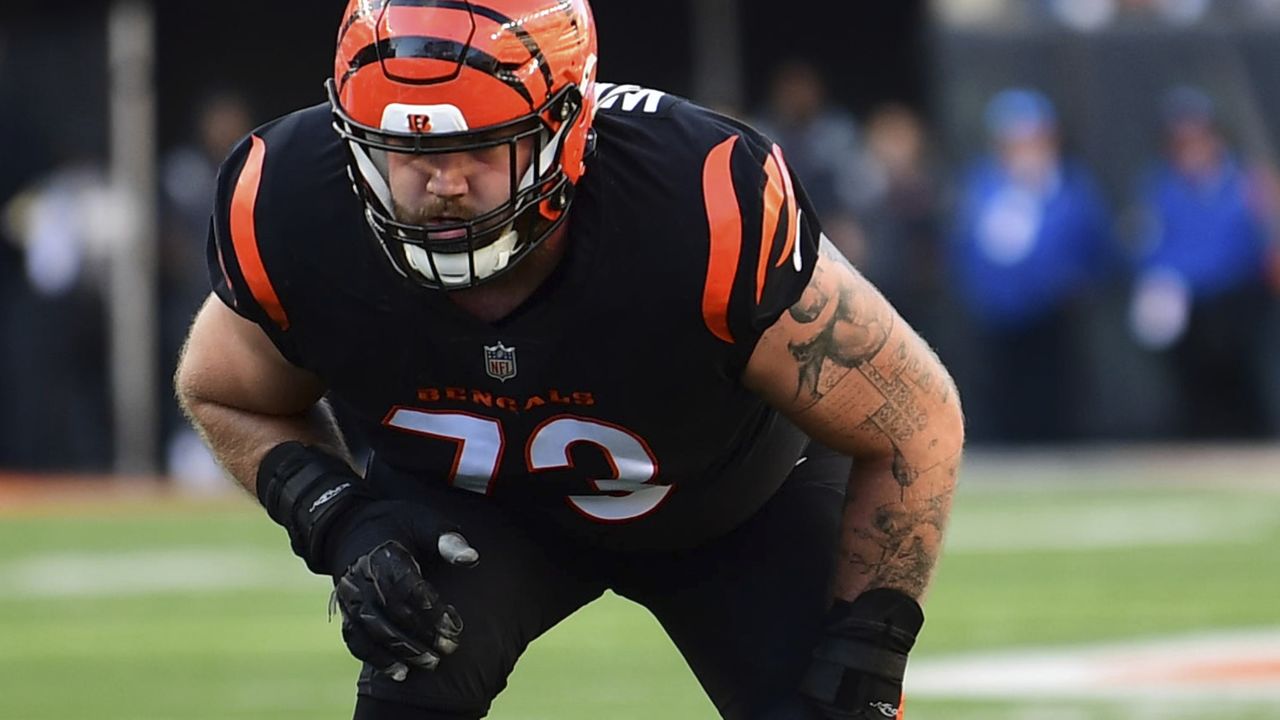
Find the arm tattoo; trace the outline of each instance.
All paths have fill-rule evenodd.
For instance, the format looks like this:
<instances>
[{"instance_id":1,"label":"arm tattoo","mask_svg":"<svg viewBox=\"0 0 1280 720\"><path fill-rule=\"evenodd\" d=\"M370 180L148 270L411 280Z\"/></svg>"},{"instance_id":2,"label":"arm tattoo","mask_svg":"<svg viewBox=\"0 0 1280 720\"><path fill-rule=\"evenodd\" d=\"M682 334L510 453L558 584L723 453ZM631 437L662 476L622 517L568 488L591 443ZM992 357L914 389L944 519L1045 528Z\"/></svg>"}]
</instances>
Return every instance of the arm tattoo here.
<instances>
[{"instance_id":1,"label":"arm tattoo","mask_svg":"<svg viewBox=\"0 0 1280 720\"><path fill-rule=\"evenodd\" d=\"M789 310L791 318L805 327L809 334L805 339L789 343L788 349L797 362L799 374L796 398L804 397L808 406L815 404L851 370L865 364L880 353L887 342L894 323L893 314L877 313L875 299L853 292L846 279L819 266L811 282L798 303ZM824 244L823 255L842 264L847 262Z\"/></svg>"},{"instance_id":2,"label":"arm tattoo","mask_svg":"<svg viewBox=\"0 0 1280 720\"><path fill-rule=\"evenodd\" d=\"M898 446L894 445L894 455L892 465L892 474L899 487L904 491L914 484L919 475L918 470L910 465L901 451Z\"/></svg>"},{"instance_id":3,"label":"arm tattoo","mask_svg":"<svg viewBox=\"0 0 1280 720\"><path fill-rule=\"evenodd\" d=\"M897 315L876 295L854 285L851 273L855 272L845 259L824 242L822 249L823 256L848 270L849 274L833 271L820 265L800 301L790 311L791 318L808 330L806 338L788 343L788 349L797 363L798 377L796 395L804 410L816 404L850 372L859 372L886 401L868 420L895 444L906 442L927 425L928 417L917 398L917 390L926 395L936 392L944 402L948 399L951 383L937 378L933 368L914 356L905 340L893 348L883 368L871 362L885 351Z\"/></svg>"},{"instance_id":4,"label":"arm tattoo","mask_svg":"<svg viewBox=\"0 0 1280 720\"><path fill-rule=\"evenodd\" d=\"M960 455L958 448L945 458L951 439L941 434L951 423L932 428L931 416L936 406L951 404L954 390L947 373L910 330L896 327L897 313L827 242L820 249L827 262L819 264L801 298L789 312L794 325L787 347L796 364L797 384L795 395L797 410L803 412L826 400L818 415L827 422L847 421L858 438L881 437L887 442L870 453L878 463L871 497L854 497L852 482L847 500L862 506L845 512L850 524L846 526L838 581L847 593L888 586L919 598L924 591L938 557ZM846 378L859 384L837 391Z\"/></svg>"},{"instance_id":5,"label":"arm tattoo","mask_svg":"<svg viewBox=\"0 0 1280 720\"><path fill-rule=\"evenodd\" d=\"M922 510L910 511L897 502L883 505L876 509L871 527L854 529L854 536L860 541L857 548L845 548L843 560L850 568L859 574L867 577L865 588L892 587L917 597L921 595L937 559L939 544L937 538L924 535L935 535L940 538L944 528L950 502L950 491L929 499Z\"/></svg>"}]
</instances>

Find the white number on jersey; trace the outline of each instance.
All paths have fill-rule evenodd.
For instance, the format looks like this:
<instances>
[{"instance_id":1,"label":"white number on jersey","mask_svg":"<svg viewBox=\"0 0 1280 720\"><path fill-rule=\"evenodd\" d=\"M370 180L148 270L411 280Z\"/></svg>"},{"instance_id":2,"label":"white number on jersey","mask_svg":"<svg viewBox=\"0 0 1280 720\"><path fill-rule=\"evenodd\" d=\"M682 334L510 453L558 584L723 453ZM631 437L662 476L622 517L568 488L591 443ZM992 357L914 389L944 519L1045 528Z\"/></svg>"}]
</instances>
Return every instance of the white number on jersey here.
<instances>
[{"instance_id":1,"label":"white number on jersey","mask_svg":"<svg viewBox=\"0 0 1280 720\"><path fill-rule=\"evenodd\" d=\"M599 447L613 470L613 477L587 479L595 490L616 495L570 495L567 500L578 512L596 521L614 523L634 520L650 513L663 503L673 488L668 485L651 485L658 472L657 460L643 439L626 429L590 419L572 416L558 416L543 423L534 430L526 445L527 468L531 472L574 467L570 451L575 444L588 443ZM505 434L499 420L460 412L434 412L408 408L396 408L384 422L387 426L409 433L454 442L457 448L448 481L454 486L482 494L491 492L505 449Z\"/></svg>"}]
</instances>

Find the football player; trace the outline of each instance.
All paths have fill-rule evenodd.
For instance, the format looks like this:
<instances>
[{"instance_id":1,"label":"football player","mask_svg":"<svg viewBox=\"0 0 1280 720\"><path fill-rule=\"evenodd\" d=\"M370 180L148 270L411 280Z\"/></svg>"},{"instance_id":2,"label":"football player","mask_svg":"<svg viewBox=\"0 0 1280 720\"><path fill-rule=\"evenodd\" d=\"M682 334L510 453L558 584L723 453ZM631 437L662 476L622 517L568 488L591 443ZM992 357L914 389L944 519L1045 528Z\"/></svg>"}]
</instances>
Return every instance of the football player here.
<instances>
[{"instance_id":1,"label":"football player","mask_svg":"<svg viewBox=\"0 0 1280 720\"><path fill-rule=\"evenodd\" d=\"M890 718L899 716L905 661L924 620L919 604L939 554L962 448L962 416L952 381L929 348L827 240L781 149L744 124L656 90L596 82L596 36L587 0L353 0L342 17L328 102L277 119L247 136L222 167L208 249L214 292L192 325L176 384L184 406L225 468L259 499L310 569L333 578L344 641L363 663L355 716L367 720L482 718L529 642L609 589L650 609L672 639L721 714L729 718ZM373 449L366 467L355 468L329 410L340 405Z\"/></svg>"}]
</instances>

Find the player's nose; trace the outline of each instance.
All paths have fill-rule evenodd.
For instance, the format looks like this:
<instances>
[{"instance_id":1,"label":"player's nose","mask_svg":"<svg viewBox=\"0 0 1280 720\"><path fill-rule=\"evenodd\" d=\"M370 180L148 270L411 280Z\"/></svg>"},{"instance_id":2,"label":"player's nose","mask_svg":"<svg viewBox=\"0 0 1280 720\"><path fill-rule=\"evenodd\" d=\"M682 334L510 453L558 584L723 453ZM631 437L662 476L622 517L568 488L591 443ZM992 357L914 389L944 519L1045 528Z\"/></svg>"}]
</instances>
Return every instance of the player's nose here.
<instances>
[{"instance_id":1,"label":"player's nose","mask_svg":"<svg viewBox=\"0 0 1280 720\"><path fill-rule=\"evenodd\" d=\"M465 153L453 153L439 155L432 157L429 169L426 188L428 192L441 197L456 197L466 195L469 189L468 181L470 160Z\"/></svg>"}]
</instances>

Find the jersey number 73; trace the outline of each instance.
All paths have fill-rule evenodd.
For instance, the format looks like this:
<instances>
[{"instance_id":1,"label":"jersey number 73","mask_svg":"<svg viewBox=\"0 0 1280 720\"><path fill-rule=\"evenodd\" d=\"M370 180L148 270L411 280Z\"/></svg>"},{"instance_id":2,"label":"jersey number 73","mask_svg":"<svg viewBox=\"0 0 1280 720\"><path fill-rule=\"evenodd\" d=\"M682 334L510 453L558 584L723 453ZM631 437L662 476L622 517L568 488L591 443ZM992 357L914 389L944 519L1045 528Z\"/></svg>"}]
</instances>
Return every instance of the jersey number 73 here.
<instances>
[{"instance_id":1,"label":"jersey number 73","mask_svg":"<svg viewBox=\"0 0 1280 720\"><path fill-rule=\"evenodd\" d=\"M620 523L636 520L654 511L665 501L672 489L672 485L653 485L658 473L658 461L644 440L627 429L597 420L571 415L558 415L538 424L525 443L526 466L532 475L539 471L574 467L570 449L578 443L588 443L600 448L613 470L613 478L588 479L593 489L610 495L572 495L565 497L568 504L582 515L597 522ZM388 415L382 424L400 431L456 443L456 449L448 480L454 486L482 494L490 494L507 445L503 424L496 419L463 412L428 411L397 406Z\"/></svg>"}]
</instances>

